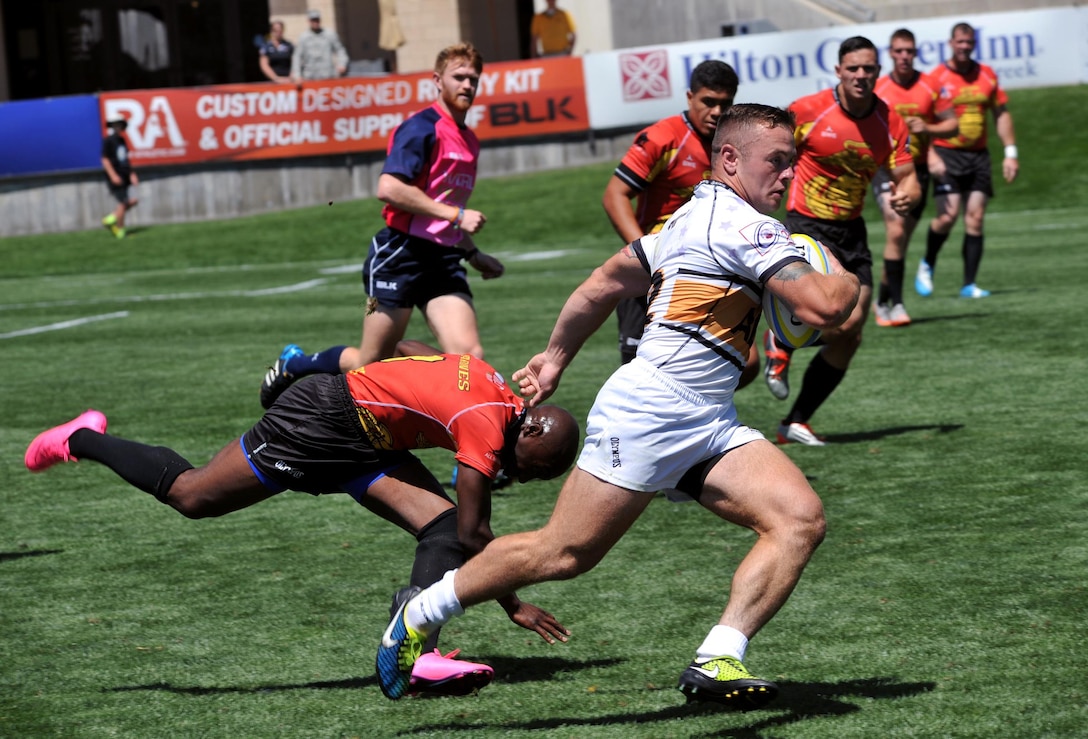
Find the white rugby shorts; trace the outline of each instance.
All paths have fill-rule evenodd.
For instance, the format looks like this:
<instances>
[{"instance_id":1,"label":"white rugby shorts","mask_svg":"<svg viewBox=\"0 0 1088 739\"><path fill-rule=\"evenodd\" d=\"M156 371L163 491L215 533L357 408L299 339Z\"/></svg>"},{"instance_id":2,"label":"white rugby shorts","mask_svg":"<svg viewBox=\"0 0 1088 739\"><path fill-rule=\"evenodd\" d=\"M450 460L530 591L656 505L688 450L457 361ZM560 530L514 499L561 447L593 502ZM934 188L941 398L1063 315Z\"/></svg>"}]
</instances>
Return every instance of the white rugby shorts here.
<instances>
[{"instance_id":1,"label":"white rugby shorts","mask_svg":"<svg viewBox=\"0 0 1088 739\"><path fill-rule=\"evenodd\" d=\"M588 415L585 444L577 462L579 468L609 483L635 491L652 492L675 487L683 475L696 464L752 441L766 438L760 432L737 422L735 405L714 402L681 386L641 358L637 358L617 369L600 390Z\"/></svg>"}]
</instances>

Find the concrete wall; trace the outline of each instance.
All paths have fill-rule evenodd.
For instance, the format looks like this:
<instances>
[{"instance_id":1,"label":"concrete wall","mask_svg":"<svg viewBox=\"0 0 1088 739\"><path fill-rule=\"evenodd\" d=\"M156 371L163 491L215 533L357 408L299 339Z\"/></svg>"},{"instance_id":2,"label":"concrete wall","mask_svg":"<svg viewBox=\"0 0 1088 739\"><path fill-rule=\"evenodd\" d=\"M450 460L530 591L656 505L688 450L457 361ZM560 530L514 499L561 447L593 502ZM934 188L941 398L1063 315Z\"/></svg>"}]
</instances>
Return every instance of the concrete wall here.
<instances>
[{"instance_id":1,"label":"concrete wall","mask_svg":"<svg viewBox=\"0 0 1088 739\"><path fill-rule=\"evenodd\" d=\"M228 218L339 201L373 197L385 155L358 155L272 162L234 163L220 167L140 169L141 184L134 190L141 202L130 214L126 225L134 226ZM100 228L100 219L114 208L101 171L78 174L0 179L0 237ZM563 140L501 145L485 144L481 151L479 175L489 177L576 166L600 161L618 161L632 141L632 132L621 132L594 139L580 137Z\"/></svg>"}]
</instances>

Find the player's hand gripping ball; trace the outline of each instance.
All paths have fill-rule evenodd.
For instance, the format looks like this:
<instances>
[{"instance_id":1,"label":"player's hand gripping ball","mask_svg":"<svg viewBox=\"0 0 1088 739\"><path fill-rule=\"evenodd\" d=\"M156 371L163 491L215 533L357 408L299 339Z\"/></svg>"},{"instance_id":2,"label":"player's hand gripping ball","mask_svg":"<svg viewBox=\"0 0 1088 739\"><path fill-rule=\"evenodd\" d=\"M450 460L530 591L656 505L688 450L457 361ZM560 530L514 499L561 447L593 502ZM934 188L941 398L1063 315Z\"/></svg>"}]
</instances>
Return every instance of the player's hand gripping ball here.
<instances>
[{"instance_id":1,"label":"player's hand gripping ball","mask_svg":"<svg viewBox=\"0 0 1088 739\"><path fill-rule=\"evenodd\" d=\"M777 341L783 345L794 349L810 346L820 338L820 331L801 322L795 317L789 307L781 300L773 295L769 290L765 290L763 296L763 312ZM791 238L796 246L801 250L809 264L818 272L829 275L831 270L826 249L823 244L809 236L802 234L792 234Z\"/></svg>"}]
</instances>

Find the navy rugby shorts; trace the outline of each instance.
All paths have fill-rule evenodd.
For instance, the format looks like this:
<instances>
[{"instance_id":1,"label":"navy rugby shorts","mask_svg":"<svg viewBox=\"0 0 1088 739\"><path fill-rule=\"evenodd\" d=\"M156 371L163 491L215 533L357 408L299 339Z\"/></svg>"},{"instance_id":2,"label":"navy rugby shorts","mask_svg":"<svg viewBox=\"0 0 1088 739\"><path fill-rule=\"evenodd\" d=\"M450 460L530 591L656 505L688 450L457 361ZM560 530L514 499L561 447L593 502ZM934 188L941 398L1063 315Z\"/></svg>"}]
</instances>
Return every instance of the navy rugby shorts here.
<instances>
[{"instance_id":1,"label":"navy rugby shorts","mask_svg":"<svg viewBox=\"0 0 1088 739\"><path fill-rule=\"evenodd\" d=\"M381 305L392 308L423 308L431 299L444 295L459 293L472 297L467 279L465 266L462 262L463 251L453 247L443 246L387 227L378 232L372 240L363 270L362 277L367 295Z\"/></svg>"}]
</instances>

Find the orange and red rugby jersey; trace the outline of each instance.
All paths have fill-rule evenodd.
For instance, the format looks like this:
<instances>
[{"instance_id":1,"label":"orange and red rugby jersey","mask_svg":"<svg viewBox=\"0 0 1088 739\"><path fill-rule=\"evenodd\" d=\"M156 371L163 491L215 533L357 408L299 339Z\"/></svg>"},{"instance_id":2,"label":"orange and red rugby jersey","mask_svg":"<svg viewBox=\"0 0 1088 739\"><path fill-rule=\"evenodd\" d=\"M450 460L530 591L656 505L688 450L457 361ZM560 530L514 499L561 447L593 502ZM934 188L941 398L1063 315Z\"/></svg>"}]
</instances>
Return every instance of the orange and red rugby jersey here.
<instances>
[{"instance_id":1,"label":"orange and red rugby jersey","mask_svg":"<svg viewBox=\"0 0 1088 739\"><path fill-rule=\"evenodd\" d=\"M941 98L952 106L959 121L959 131L956 137L934 140L936 147L979 151L987 148L987 110L1007 104L1007 94L1000 88L996 73L987 65L975 63L971 70L964 74L955 71L946 64L941 65L930 72L930 79L938 85Z\"/></svg>"},{"instance_id":2,"label":"orange and red rugby jersey","mask_svg":"<svg viewBox=\"0 0 1088 739\"><path fill-rule=\"evenodd\" d=\"M507 432L524 409L523 401L510 389L501 375L485 362L469 355L444 354L391 358L346 373L348 388L369 441L378 450L405 450L440 447L454 451L456 459L493 479L502 467L500 456Z\"/></svg>"},{"instance_id":3,"label":"orange and red rugby jersey","mask_svg":"<svg viewBox=\"0 0 1088 739\"><path fill-rule=\"evenodd\" d=\"M893 168L910 163L909 134L904 121L878 98L871 112L861 119L850 116L839 105L834 89L827 89L801 98L788 107L795 117L795 141L798 153L796 171L787 202L787 210L809 217L837 221L850 220L861 216L866 191L879 167Z\"/></svg>"}]
</instances>

